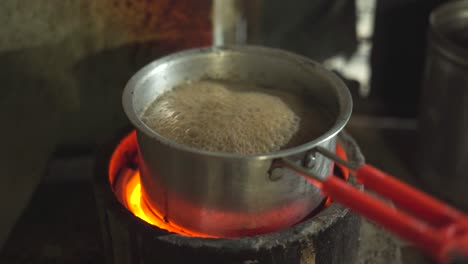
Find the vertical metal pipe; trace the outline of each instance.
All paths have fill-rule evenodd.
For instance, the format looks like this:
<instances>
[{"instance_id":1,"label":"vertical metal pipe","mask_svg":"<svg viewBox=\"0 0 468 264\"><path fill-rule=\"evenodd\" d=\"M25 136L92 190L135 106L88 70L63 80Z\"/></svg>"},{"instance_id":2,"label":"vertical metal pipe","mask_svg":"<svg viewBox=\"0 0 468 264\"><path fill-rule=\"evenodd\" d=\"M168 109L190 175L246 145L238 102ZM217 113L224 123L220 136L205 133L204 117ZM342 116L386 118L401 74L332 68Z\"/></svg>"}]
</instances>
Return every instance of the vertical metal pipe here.
<instances>
[{"instance_id":1,"label":"vertical metal pipe","mask_svg":"<svg viewBox=\"0 0 468 264\"><path fill-rule=\"evenodd\" d=\"M213 45L218 46L229 44L242 44L246 42L247 32L245 14L243 7L243 2L236 0L213 0Z\"/></svg>"},{"instance_id":2,"label":"vertical metal pipe","mask_svg":"<svg viewBox=\"0 0 468 264\"><path fill-rule=\"evenodd\" d=\"M244 44L259 41L260 22L261 14L261 0L213 0L213 11L212 15L213 31L213 45L218 46L233 44Z\"/></svg>"}]
</instances>

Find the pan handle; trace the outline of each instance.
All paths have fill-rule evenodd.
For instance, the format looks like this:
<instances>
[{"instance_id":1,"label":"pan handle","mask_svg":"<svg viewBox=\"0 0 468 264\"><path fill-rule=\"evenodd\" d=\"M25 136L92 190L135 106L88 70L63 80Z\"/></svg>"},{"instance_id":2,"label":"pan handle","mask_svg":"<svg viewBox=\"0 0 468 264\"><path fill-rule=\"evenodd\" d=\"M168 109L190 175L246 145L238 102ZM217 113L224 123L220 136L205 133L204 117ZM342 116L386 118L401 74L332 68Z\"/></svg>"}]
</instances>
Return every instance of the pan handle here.
<instances>
[{"instance_id":1,"label":"pan handle","mask_svg":"<svg viewBox=\"0 0 468 264\"><path fill-rule=\"evenodd\" d=\"M333 175L323 179L295 163L283 158L279 160L280 166L287 167L310 181L333 200L355 211L361 215L376 222L396 234L418 246L436 259L439 263L449 263L453 254L459 255L468 259L468 215L422 192L384 172L368 164L358 165L344 160L324 148L317 147L315 151L339 164L349 168L357 180L367 188L394 202L397 208L385 203L373 196L357 189Z\"/></svg>"}]
</instances>

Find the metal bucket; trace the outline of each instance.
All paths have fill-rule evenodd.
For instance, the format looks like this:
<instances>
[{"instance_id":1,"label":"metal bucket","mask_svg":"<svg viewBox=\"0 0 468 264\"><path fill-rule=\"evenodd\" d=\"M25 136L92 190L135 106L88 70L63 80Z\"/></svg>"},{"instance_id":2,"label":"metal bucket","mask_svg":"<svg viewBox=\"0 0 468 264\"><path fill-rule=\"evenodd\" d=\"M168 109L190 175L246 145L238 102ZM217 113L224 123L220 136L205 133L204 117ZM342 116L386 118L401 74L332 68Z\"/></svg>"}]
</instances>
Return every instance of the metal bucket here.
<instances>
[{"instance_id":1,"label":"metal bucket","mask_svg":"<svg viewBox=\"0 0 468 264\"><path fill-rule=\"evenodd\" d=\"M418 162L419 160L418 171L420 175L420 180L429 191L444 199L468 210L468 198L467 194L468 178L468 0L450 2L443 5L433 11L430 17L430 25L425 70L424 75L420 117L420 136Z\"/></svg>"},{"instance_id":2,"label":"metal bucket","mask_svg":"<svg viewBox=\"0 0 468 264\"><path fill-rule=\"evenodd\" d=\"M346 124L351 114L352 102L350 94L344 83L332 73L315 62L303 57L279 50L260 47L241 46L237 47L195 49L174 54L155 61L142 69L127 84L123 96L123 103L126 114L136 128L141 160L141 176L143 191L149 205L152 209L161 213L168 221L192 230L215 236L234 237L268 232L297 223L307 215L322 202L324 198L317 188L288 169L277 168L272 170L272 162L279 158L287 158L309 167L313 173L325 177L331 174L332 163L321 156L314 157L313 149L319 146L334 152L336 145L336 136ZM164 92L187 80L206 79L245 81L274 89L285 89L289 92L299 94L306 102L322 108L333 122L323 135L305 144L296 147L275 152L256 155L244 155L210 152L192 148L177 143L160 136L145 125L140 118L147 106Z\"/></svg>"}]
</instances>

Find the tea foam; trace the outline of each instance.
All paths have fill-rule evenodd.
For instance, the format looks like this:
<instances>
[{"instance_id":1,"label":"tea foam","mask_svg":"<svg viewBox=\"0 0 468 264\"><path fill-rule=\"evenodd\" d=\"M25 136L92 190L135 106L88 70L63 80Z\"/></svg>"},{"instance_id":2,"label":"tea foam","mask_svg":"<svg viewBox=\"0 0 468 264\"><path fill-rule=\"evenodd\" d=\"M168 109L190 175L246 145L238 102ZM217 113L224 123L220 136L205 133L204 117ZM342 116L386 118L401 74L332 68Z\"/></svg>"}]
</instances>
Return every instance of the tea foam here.
<instances>
[{"instance_id":1,"label":"tea foam","mask_svg":"<svg viewBox=\"0 0 468 264\"><path fill-rule=\"evenodd\" d=\"M143 122L153 130L162 136L178 143L202 150L242 154L254 154L274 152L290 146L304 143L312 137L317 136L319 132L313 122L320 122L317 114L304 106L301 98L285 92L249 85L207 80L203 81L188 82L178 86L159 96L144 112L142 116Z\"/></svg>"}]
</instances>

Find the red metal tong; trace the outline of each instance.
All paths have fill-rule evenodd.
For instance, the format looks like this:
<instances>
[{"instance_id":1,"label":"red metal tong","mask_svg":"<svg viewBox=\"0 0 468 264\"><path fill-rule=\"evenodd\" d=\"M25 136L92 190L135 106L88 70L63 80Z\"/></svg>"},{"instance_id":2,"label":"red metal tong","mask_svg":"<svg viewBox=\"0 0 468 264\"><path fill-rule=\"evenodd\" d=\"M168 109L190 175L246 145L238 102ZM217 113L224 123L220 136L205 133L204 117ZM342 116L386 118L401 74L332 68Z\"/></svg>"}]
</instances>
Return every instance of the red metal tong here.
<instances>
[{"instance_id":1,"label":"red metal tong","mask_svg":"<svg viewBox=\"0 0 468 264\"><path fill-rule=\"evenodd\" d=\"M333 176L322 179L312 174L303 168L288 160L282 160L283 164L309 180L320 188L324 195L328 195L333 200L353 210L359 214L381 225L388 230L413 243L431 256L440 263L468 262L468 216L454 208L424 193L368 164L358 166L343 160L334 154L323 148L318 147L316 151L326 157L331 159L338 164L347 168L366 189L371 190L392 201L398 208L384 202L348 183L339 177Z\"/></svg>"}]
</instances>

